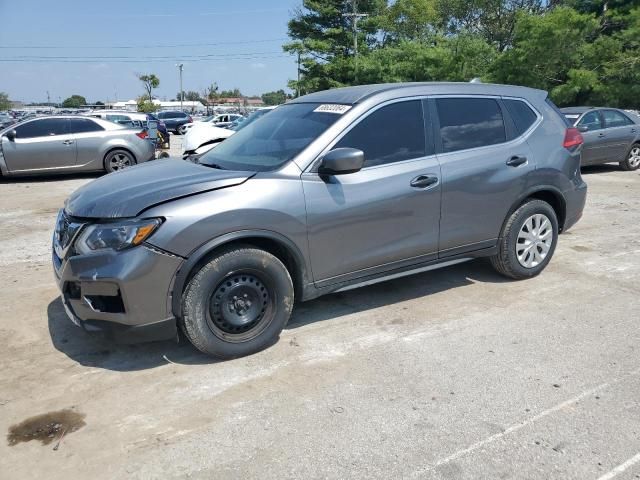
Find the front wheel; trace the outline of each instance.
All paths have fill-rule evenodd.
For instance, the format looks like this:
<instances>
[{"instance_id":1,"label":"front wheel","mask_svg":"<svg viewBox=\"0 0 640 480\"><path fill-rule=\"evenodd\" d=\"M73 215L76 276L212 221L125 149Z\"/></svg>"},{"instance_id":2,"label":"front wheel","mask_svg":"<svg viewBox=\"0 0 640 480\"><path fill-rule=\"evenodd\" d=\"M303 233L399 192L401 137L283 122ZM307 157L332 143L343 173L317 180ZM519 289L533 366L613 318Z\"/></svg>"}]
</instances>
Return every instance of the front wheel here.
<instances>
[{"instance_id":1,"label":"front wheel","mask_svg":"<svg viewBox=\"0 0 640 480\"><path fill-rule=\"evenodd\" d=\"M205 353L223 359L235 358L255 353L275 343L291 314L294 297L294 290L289 272L280 260L268 252L248 246L239 246L225 249L199 269L189 282L182 296L182 327L185 334L196 348Z\"/></svg>"},{"instance_id":2,"label":"front wheel","mask_svg":"<svg viewBox=\"0 0 640 480\"><path fill-rule=\"evenodd\" d=\"M109 152L105 158L105 170L110 173L122 170L136 164L136 160L132 154L125 150L120 149Z\"/></svg>"},{"instance_id":3,"label":"front wheel","mask_svg":"<svg viewBox=\"0 0 640 480\"><path fill-rule=\"evenodd\" d=\"M620 166L625 170L630 171L637 170L640 166L640 144L634 144L629 151L626 158L623 162L620 162Z\"/></svg>"},{"instance_id":4,"label":"front wheel","mask_svg":"<svg viewBox=\"0 0 640 480\"><path fill-rule=\"evenodd\" d=\"M547 265L551 259L555 250L558 236L558 221L554 210L549 204L541 200L531 199L519 207L509 218L503 228L498 242L498 253L490 259L495 270L505 276L515 279L524 279L538 275Z\"/></svg>"}]
</instances>

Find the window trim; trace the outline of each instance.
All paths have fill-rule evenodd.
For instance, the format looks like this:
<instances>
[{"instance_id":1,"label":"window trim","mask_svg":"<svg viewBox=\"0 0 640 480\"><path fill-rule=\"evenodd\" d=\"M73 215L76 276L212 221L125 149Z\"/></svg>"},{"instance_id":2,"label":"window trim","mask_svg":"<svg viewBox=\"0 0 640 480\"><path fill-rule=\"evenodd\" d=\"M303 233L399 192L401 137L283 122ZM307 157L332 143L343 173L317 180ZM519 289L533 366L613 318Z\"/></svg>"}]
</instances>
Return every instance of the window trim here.
<instances>
[{"instance_id":1,"label":"window trim","mask_svg":"<svg viewBox=\"0 0 640 480\"><path fill-rule=\"evenodd\" d=\"M439 158L445 156L458 154L462 152L474 151L492 148L502 145L507 145L526 140L542 122L544 118L539 111L524 98L520 97L493 95L471 94L443 94L441 95L430 95L428 98L431 104L430 111L433 117L432 123L436 149L436 154ZM444 98L468 98L493 99L497 102L502 114L505 128L505 141L493 144L446 152L443 149L442 139L440 133L440 123L437 108L435 100ZM536 121L524 132L520 136L515 136L515 124L508 110L502 101L504 99L522 101L531 108L537 117Z\"/></svg>"},{"instance_id":2,"label":"window trim","mask_svg":"<svg viewBox=\"0 0 640 480\"><path fill-rule=\"evenodd\" d=\"M434 153L420 157L413 158L386 164L363 167L360 171L389 167L393 165L400 165L406 163L429 158L436 156L435 146L433 142L432 133L428 129L430 125L427 125L429 116L424 115L428 112L425 106L425 101L429 97L425 95L417 95L415 96L401 97L389 100L376 105L362 114L332 139L312 161L308 165L303 174L313 174L317 175L320 162L323 156L332 150L336 144L362 121L381 108L397 103L409 101L419 101L422 109L423 125L423 130L425 142L425 148L433 147Z\"/></svg>"}]
</instances>

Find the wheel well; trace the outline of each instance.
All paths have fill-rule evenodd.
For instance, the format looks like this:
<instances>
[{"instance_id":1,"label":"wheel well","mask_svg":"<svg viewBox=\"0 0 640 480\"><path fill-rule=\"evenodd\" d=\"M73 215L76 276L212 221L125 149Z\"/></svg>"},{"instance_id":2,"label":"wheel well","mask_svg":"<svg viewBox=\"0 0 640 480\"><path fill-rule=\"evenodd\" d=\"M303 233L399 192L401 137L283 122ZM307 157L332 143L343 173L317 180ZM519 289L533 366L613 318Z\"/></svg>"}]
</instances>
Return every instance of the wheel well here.
<instances>
[{"instance_id":1,"label":"wheel well","mask_svg":"<svg viewBox=\"0 0 640 480\"><path fill-rule=\"evenodd\" d=\"M136 163L137 163L137 159L135 155L132 151L125 147L115 147L111 148L104 154L103 159L103 164L106 170L106 160L108 155L114 151L119 150L121 150L125 151L131 155Z\"/></svg>"},{"instance_id":2,"label":"wheel well","mask_svg":"<svg viewBox=\"0 0 640 480\"><path fill-rule=\"evenodd\" d=\"M564 225L566 214L566 206L565 201L560 194L550 190L542 190L530 194L522 203L526 202L529 199L538 199L546 202L554 209L558 222L559 231L562 232Z\"/></svg>"},{"instance_id":3,"label":"wheel well","mask_svg":"<svg viewBox=\"0 0 640 480\"><path fill-rule=\"evenodd\" d=\"M193 266L184 282L183 290L191 279L203 265L209 261L222 250L234 246L251 246L268 252L280 260L286 267L291 277L294 287L295 299L302 298L303 290L303 278L302 267L297 260L295 255L282 243L276 240L265 237L247 237L230 241L217 246L205 255Z\"/></svg>"}]
</instances>

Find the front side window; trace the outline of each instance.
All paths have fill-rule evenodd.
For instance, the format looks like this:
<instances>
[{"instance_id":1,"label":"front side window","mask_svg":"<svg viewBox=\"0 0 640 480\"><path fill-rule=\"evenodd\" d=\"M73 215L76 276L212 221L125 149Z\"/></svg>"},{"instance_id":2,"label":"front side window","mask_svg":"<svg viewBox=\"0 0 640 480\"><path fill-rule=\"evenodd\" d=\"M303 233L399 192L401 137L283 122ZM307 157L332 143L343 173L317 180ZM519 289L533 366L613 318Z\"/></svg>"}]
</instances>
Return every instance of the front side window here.
<instances>
[{"instance_id":1,"label":"front side window","mask_svg":"<svg viewBox=\"0 0 640 480\"><path fill-rule=\"evenodd\" d=\"M603 127L600 115L598 111L592 111L587 113L582 117L578 123L578 126L581 127L586 128L586 131L590 131L602 129Z\"/></svg>"},{"instance_id":2,"label":"front side window","mask_svg":"<svg viewBox=\"0 0 640 480\"><path fill-rule=\"evenodd\" d=\"M314 111L322 104L314 103L286 104L270 112L228 138L218 146L203 156L198 163L218 168L233 170L260 171L267 171L276 170L291 160L305 148L339 118L340 114L323 111Z\"/></svg>"},{"instance_id":3,"label":"front side window","mask_svg":"<svg viewBox=\"0 0 640 480\"><path fill-rule=\"evenodd\" d=\"M44 137L60 135L64 135L68 133L68 120L61 118L53 118L49 119L38 119L16 127L16 138L26 139L27 138Z\"/></svg>"},{"instance_id":4,"label":"front side window","mask_svg":"<svg viewBox=\"0 0 640 480\"><path fill-rule=\"evenodd\" d=\"M629 118L620 112L613 110L604 110L603 115L606 128L612 128L630 125L634 123Z\"/></svg>"},{"instance_id":5,"label":"front side window","mask_svg":"<svg viewBox=\"0 0 640 480\"><path fill-rule=\"evenodd\" d=\"M422 102L418 100L410 100L391 104L378 109L366 117L352 128L333 148L340 148L345 147L363 150L365 159L364 168L368 167L393 163L406 160L424 157L426 152L425 130L422 107Z\"/></svg>"},{"instance_id":6,"label":"front side window","mask_svg":"<svg viewBox=\"0 0 640 480\"><path fill-rule=\"evenodd\" d=\"M504 122L500 107L496 99L480 98L444 98L435 100L440 123L440 134L444 152L449 152L498 144L506 141L506 136Z\"/></svg>"}]
</instances>

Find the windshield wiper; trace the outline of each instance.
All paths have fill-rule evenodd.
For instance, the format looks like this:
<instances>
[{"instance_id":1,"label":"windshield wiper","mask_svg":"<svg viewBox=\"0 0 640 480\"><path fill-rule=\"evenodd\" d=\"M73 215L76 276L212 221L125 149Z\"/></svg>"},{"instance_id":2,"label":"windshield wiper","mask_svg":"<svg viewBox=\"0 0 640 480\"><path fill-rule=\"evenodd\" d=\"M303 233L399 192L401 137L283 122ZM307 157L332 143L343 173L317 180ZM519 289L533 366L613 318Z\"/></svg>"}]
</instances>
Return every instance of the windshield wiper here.
<instances>
[{"instance_id":1,"label":"windshield wiper","mask_svg":"<svg viewBox=\"0 0 640 480\"><path fill-rule=\"evenodd\" d=\"M195 161L200 165L216 169L225 170L226 170L225 168L218 164L214 163L203 163L199 162L199 158Z\"/></svg>"}]
</instances>

